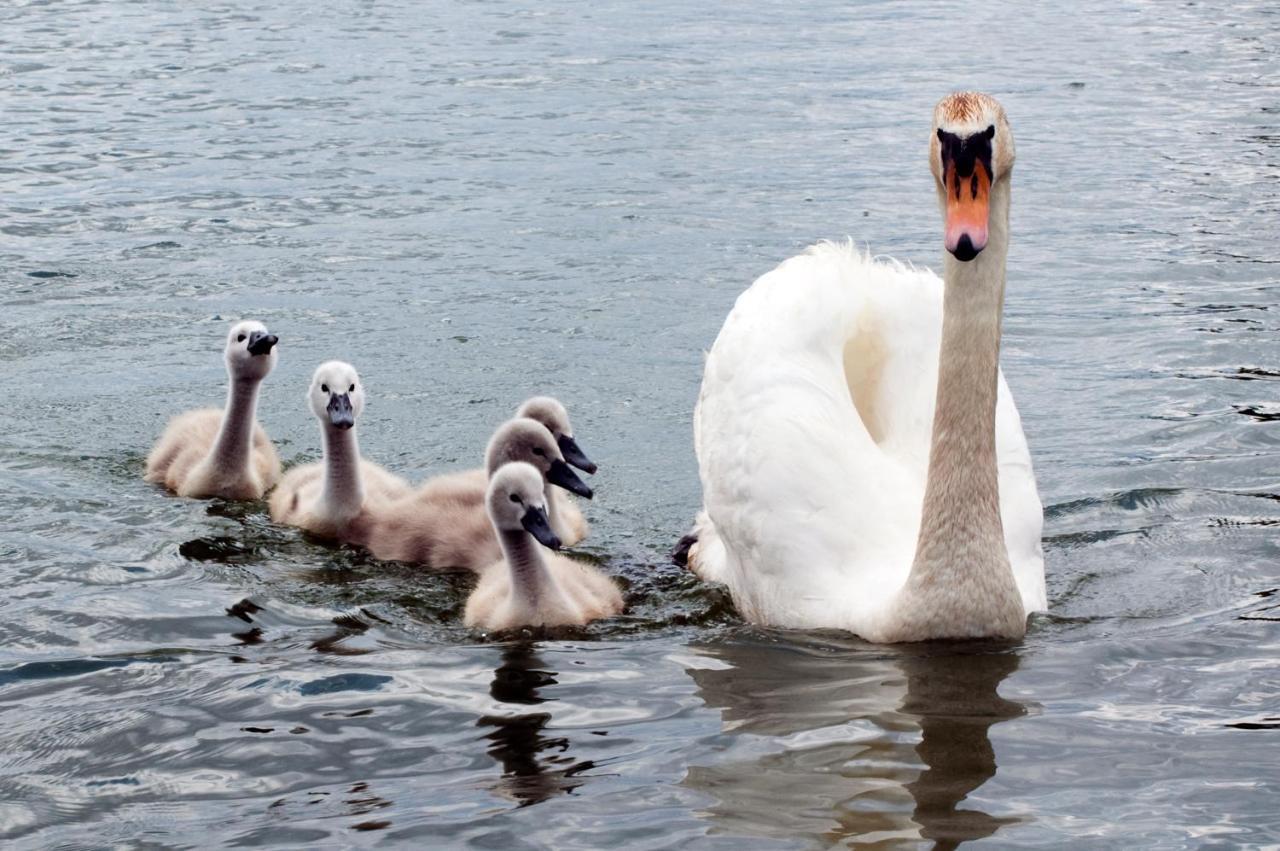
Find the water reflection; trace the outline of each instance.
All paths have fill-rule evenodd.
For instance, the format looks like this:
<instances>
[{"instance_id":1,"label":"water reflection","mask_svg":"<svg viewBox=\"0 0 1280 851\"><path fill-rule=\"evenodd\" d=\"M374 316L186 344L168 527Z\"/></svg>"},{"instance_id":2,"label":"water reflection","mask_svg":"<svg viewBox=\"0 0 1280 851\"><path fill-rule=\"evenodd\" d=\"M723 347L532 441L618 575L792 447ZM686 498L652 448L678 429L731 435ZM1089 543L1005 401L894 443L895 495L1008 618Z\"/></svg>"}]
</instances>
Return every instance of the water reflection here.
<instances>
[{"instance_id":1,"label":"water reflection","mask_svg":"<svg viewBox=\"0 0 1280 851\"><path fill-rule=\"evenodd\" d=\"M569 793L586 782L580 774L595 766L591 760L575 761L568 753L570 743L567 737L546 734L546 728L552 717L549 712L526 712L513 715L486 715L477 720L477 726L493 728L484 738L491 742L487 752L502 766L502 780L493 788L496 792L517 802L520 807L536 804L562 793ZM504 647L500 664L495 670L489 693L497 701L518 706L534 706L553 699L541 696L541 688L557 685L556 673L545 669L545 663L537 654L537 645L531 642L518 642Z\"/></svg>"},{"instance_id":2,"label":"water reflection","mask_svg":"<svg viewBox=\"0 0 1280 851\"><path fill-rule=\"evenodd\" d=\"M1022 704L1000 697L998 687L1019 665L1015 652L992 645L873 648L841 637L771 642L759 636L699 647L696 666L687 668L707 706L721 710L725 757L711 765L691 766L684 782L719 801L706 811L722 833L784 837L809 836L829 844L932 840L935 848L948 849L991 835L1016 819L992 815L960 802L994 776L998 767L988 733L993 724L1026 714Z\"/></svg>"},{"instance_id":3,"label":"water reflection","mask_svg":"<svg viewBox=\"0 0 1280 851\"><path fill-rule=\"evenodd\" d=\"M965 841L991 836L1004 825L1018 821L1012 817L997 817L972 808L960 809L958 804L996 774L997 764L988 733L992 725L1026 714L1023 704L1000 697L997 690L1001 682L1018 668L1019 657L1011 651L1000 652L980 647L968 650L905 653L896 660L907 676L907 691L901 711L918 719L922 737L915 749L926 769L907 787L915 802L913 818L921 827L921 836L935 841L935 849L953 849Z\"/></svg>"}]
</instances>

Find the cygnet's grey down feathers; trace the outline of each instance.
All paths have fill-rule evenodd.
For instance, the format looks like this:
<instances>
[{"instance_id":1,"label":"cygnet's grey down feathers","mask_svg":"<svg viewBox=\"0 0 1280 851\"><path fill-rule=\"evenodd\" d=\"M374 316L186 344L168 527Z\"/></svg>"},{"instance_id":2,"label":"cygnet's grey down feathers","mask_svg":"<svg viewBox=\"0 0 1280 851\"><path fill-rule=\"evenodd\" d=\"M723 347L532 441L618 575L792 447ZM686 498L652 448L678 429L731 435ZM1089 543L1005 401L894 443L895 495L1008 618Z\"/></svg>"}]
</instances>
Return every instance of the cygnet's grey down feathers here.
<instances>
[{"instance_id":1,"label":"cygnet's grey down feathers","mask_svg":"<svg viewBox=\"0 0 1280 851\"><path fill-rule=\"evenodd\" d=\"M230 384L226 409L199 409L180 414L172 419L148 456L144 477L146 481L162 485L180 496L200 498L259 499L281 478L281 464L273 445L256 419L256 404L259 386L276 362L275 338L261 322L245 321L234 325L229 332L224 353Z\"/></svg>"},{"instance_id":2,"label":"cygnet's grey down feathers","mask_svg":"<svg viewBox=\"0 0 1280 851\"><path fill-rule=\"evenodd\" d=\"M483 570L477 586L467 601L464 618L467 625L492 630L532 627L580 625L621 612L625 603L615 583L591 565L569 559L540 544L539 540L551 547L560 546L548 524L543 480L537 469L523 462L503 464L492 476L486 496L487 515L501 544L502 556Z\"/></svg>"}]
</instances>

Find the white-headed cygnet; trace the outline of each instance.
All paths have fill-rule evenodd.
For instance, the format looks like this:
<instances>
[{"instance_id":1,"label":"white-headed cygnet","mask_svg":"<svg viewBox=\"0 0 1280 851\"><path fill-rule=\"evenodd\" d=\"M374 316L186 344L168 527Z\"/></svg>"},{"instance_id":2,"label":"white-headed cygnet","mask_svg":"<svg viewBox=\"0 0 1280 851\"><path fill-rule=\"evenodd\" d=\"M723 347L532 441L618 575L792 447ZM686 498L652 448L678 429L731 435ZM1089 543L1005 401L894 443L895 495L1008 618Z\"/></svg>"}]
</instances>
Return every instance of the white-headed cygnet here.
<instances>
[{"instance_id":1,"label":"white-headed cygnet","mask_svg":"<svg viewBox=\"0 0 1280 851\"><path fill-rule=\"evenodd\" d=\"M303 465L289 471L271 497L270 514L275 522L299 527L322 537L362 544L373 514L393 500L409 496L413 492L408 483L377 465L361 459L355 427L365 404L364 386L353 366L342 361L329 361L319 365L314 374L306 396L312 411L320 423L324 458L322 462Z\"/></svg>"},{"instance_id":2,"label":"white-headed cygnet","mask_svg":"<svg viewBox=\"0 0 1280 851\"><path fill-rule=\"evenodd\" d=\"M147 459L145 481L161 484L180 496L200 498L258 499L280 479L281 463L273 446L262 427L256 423L255 414L260 382L271 372L277 357L275 347L278 340L260 321L242 321L230 328L225 349L225 363L231 381L225 410L213 408L189 411L172 419Z\"/></svg>"},{"instance_id":3,"label":"white-headed cygnet","mask_svg":"<svg viewBox=\"0 0 1280 851\"><path fill-rule=\"evenodd\" d=\"M502 557L499 543L485 510L486 477L502 465L516 460L532 465L542 478L545 491L556 485L590 499L593 491L568 467L552 434L537 421L524 418L509 421L500 426L487 445L485 469L446 475L429 480L409 499L397 501L370 526L364 544L377 558L421 564L436 569L460 568L478 571Z\"/></svg>"},{"instance_id":4,"label":"white-headed cygnet","mask_svg":"<svg viewBox=\"0 0 1280 851\"><path fill-rule=\"evenodd\" d=\"M546 457L557 455L561 463L545 471L549 483L589 499L592 493L565 464L570 465L593 475L598 467L589 460L574 438L566 409L554 398L543 396L529 399L517 410L515 418L499 428L486 449L486 467L437 477L423 484L423 490L441 493L446 489L459 499L468 499L481 515L489 476L498 465L508 460L525 460L542 468L538 458L529 457L527 448L522 452L511 446L503 446L504 442L521 440L520 433L512 430L511 423L530 419L542 425L550 434L559 452L547 451ZM552 528L565 546L571 546L583 541L589 530L587 522L576 503L559 490L547 487L548 508Z\"/></svg>"},{"instance_id":5,"label":"white-headed cygnet","mask_svg":"<svg viewBox=\"0 0 1280 851\"><path fill-rule=\"evenodd\" d=\"M543 479L537 469L523 462L504 464L492 475L486 495L486 510L501 545L502 559L485 569L465 607L465 624L493 631L525 627L580 625L621 612L624 605L621 593L613 581L593 567L552 552L561 546L549 524Z\"/></svg>"}]
</instances>

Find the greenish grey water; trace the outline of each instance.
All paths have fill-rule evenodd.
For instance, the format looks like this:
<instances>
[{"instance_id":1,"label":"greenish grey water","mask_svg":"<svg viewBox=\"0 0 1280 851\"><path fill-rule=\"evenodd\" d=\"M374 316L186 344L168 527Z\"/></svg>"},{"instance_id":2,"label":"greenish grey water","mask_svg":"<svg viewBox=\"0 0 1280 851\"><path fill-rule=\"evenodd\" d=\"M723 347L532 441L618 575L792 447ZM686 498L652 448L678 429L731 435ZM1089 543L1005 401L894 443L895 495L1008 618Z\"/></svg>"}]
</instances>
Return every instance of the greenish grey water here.
<instances>
[{"instance_id":1,"label":"greenish grey water","mask_svg":"<svg viewBox=\"0 0 1280 851\"><path fill-rule=\"evenodd\" d=\"M1275 783L1280 716L1276 299L1280 200L1280 14L1268 4L1083 3L1067 11L1039 4L727 4L311 2L189 4L158 2L15 3L0 9L0 345L7 379L0 447L0 834L14 847L267 845L315 848L423 842L490 847L752 847L1021 845L1060 848L1255 846L1280 842ZM930 107L943 92L973 85L1006 103L1018 143L1004 366L1022 412L1047 509L1046 550L1052 609L1020 644L875 648L843 635L763 631L740 624L726 600L664 561L700 501L689 426L702 357L738 291L809 241L847 236L915 263L937 263L941 237L924 157ZM263 505L174 500L140 481L142 459L169 414L222 399L222 329L238 316L262 318L282 337L280 365L265 386L260 415L288 462L315 458L319 441L301 398L312 367L329 356L354 361L373 396L360 433L366 455L413 478L477 461L490 428L529 393L552 390L569 403L582 443L601 464L587 553L628 585L628 614L585 630L493 643L459 625L467 584L321 546L267 522Z\"/></svg>"}]
</instances>

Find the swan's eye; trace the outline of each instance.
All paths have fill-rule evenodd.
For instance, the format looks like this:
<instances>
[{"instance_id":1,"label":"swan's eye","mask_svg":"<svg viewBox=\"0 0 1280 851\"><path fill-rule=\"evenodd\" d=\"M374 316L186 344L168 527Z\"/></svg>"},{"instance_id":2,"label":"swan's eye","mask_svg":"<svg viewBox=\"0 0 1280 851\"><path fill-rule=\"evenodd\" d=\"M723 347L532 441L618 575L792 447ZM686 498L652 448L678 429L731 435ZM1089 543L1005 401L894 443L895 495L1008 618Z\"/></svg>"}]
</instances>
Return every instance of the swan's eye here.
<instances>
[{"instance_id":1,"label":"swan's eye","mask_svg":"<svg viewBox=\"0 0 1280 851\"><path fill-rule=\"evenodd\" d=\"M327 384L322 384L321 388L322 392L326 393L330 392Z\"/></svg>"},{"instance_id":2,"label":"swan's eye","mask_svg":"<svg viewBox=\"0 0 1280 851\"><path fill-rule=\"evenodd\" d=\"M544 449L540 448L534 448L533 451L534 454L541 457L545 457L546 454Z\"/></svg>"},{"instance_id":3,"label":"swan's eye","mask_svg":"<svg viewBox=\"0 0 1280 851\"><path fill-rule=\"evenodd\" d=\"M510 500L515 503L522 503L522 499L519 494L512 493L509 497Z\"/></svg>"},{"instance_id":4,"label":"swan's eye","mask_svg":"<svg viewBox=\"0 0 1280 851\"><path fill-rule=\"evenodd\" d=\"M995 134L995 129L994 125L990 125L985 132L986 138L989 140L993 138Z\"/></svg>"},{"instance_id":5,"label":"swan's eye","mask_svg":"<svg viewBox=\"0 0 1280 851\"><path fill-rule=\"evenodd\" d=\"M237 341L240 342L244 342L246 339L246 335L242 334L238 336Z\"/></svg>"},{"instance_id":6,"label":"swan's eye","mask_svg":"<svg viewBox=\"0 0 1280 851\"><path fill-rule=\"evenodd\" d=\"M349 388L349 392L354 392L355 388L355 384L353 383L352 383Z\"/></svg>"}]
</instances>

